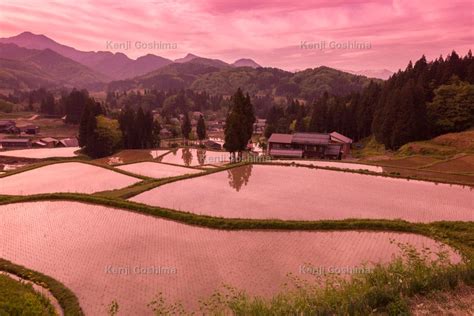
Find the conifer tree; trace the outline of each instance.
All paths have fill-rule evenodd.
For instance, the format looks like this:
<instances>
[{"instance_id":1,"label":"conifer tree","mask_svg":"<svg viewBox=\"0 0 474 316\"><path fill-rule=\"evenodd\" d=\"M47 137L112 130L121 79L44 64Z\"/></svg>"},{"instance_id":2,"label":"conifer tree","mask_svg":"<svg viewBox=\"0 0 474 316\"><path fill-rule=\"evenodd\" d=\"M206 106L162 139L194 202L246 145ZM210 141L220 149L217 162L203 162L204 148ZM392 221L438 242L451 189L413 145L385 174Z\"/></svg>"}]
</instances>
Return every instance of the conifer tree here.
<instances>
[{"instance_id":1,"label":"conifer tree","mask_svg":"<svg viewBox=\"0 0 474 316\"><path fill-rule=\"evenodd\" d=\"M192 132L192 128L189 116L187 112L184 115L183 121L181 127L181 131L184 139L187 145L187 143L188 139L189 141L191 130Z\"/></svg>"},{"instance_id":2,"label":"conifer tree","mask_svg":"<svg viewBox=\"0 0 474 316\"><path fill-rule=\"evenodd\" d=\"M201 114L197 123L197 131L198 139L201 141L205 139L206 137L206 128L204 119L202 115Z\"/></svg>"}]
</instances>

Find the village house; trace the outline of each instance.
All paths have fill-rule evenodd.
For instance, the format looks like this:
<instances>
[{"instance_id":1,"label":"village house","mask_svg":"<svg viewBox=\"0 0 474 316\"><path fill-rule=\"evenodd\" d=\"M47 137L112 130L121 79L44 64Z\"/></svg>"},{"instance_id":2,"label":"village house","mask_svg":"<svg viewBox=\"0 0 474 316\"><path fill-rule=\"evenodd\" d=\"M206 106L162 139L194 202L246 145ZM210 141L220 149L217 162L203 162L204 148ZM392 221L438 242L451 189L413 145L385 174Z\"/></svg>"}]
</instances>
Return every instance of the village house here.
<instances>
[{"instance_id":1,"label":"village house","mask_svg":"<svg viewBox=\"0 0 474 316\"><path fill-rule=\"evenodd\" d=\"M171 131L166 128L162 128L160 131L160 137L164 139L169 138L171 138L173 136Z\"/></svg>"},{"instance_id":2,"label":"village house","mask_svg":"<svg viewBox=\"0 0 474 316\"><path fill-rule=\"evenodd\" d=\"M350 155L350 152L353 141L352 139L345 136L337 132L333 132L331 133L330 134L331 142L335 143L339 143L342 144L342 157L345 158L349 155Z\"/></svg>"},{"instance_id":3,"label":"village house","mask_svg":"<svg viewBox=\"0 0 474 316\"><path fill-rule=\"evenodd\" d=\"M257 134L263 134L264 130L265 132L266 123L266 119L256 119L256 121L253 125L254 133Z\"/></svg>"},{"instance_id":4,"label":"village house","mask_svg":"<svg viewBox=\"0 0 474 316\"><path fill-rule=\"evenodd\" d=\"M59 140L51 137L41 138L40 142L44 143L46 148L52 148L56 147L56 146L59 142Z\"/></svg>"},{"instance_id":5,"label":"village house","mask_svg":"<svg viewBox=\"0 0 474 316\"><path fill-rule=\"evenodd\" d=\"M0 146L4 149L23 148L30 148L31 146L31 141L30 139L18 138L2 138L4 139L0 139Z\"/></svg>"},{"instance_id":6,"label":"village house","mask_svg":"<svg viewBox=\"0 0 474 316\"><path fill-rule=\"evenodd\" d=\"M66 138L59 140L59 141L56 146L57 147L79 147L78 139L76 138Z\"/></svg>"},{"instance_id":7,"label":"village house","mask_svg":"<svg viewBox=\"0 0 474 316\"><path fill-rule=\"evenodd\" d=\"M31 135L35 135L39 133L40 129L38 126L30 124L22 126L18 126L19 131L23 133Z\"/></svg>"},{"instance_id":8,"label":"village house","mask_svg":"<svg viewBox=\"0 0 474 316\"><path fill-rule=\"evenodd\" d=\"M16 129L16 124L14 121L10 120L0 120L0 133L15 133Z\"/></svg>"},{"instance_id":9,"label":"village house","mask_svg":"<svg viewBox=\"0 0 474 316\"><path fill-rule=\"evenodd\" d=\"M222 145L217 142L213 140L207 140L202 144L208 148L214 150L220 150L222 149Z\"/></svg>"},{"instance_id":10,"label":"village house","mask_svg":"<svg viewBox=\"0 0 474 316\"><path fill-rule=\"evenodd\" d=\"M225 124L225 122L220 120L213 120L215 121L210 120L212 121L207 121L206 124L207 130L211 132L216 132L223 131Z\"/></svg>"},{"instance_id":11,"label":"village house","mask_svg":"<svg viewBox=\"0 0 474 316\"><path fill-rule=\"evenodd\" d=\"M326 158L335 159L340 159L345 155L343 149L345 144L341 134L337 139L337 141L333 141L330 134L316 133L303 133L285 134L273 133L268 141L268 155L276 157L309 158L318 158L322 159Z\"/></svg>"}]
</instances>

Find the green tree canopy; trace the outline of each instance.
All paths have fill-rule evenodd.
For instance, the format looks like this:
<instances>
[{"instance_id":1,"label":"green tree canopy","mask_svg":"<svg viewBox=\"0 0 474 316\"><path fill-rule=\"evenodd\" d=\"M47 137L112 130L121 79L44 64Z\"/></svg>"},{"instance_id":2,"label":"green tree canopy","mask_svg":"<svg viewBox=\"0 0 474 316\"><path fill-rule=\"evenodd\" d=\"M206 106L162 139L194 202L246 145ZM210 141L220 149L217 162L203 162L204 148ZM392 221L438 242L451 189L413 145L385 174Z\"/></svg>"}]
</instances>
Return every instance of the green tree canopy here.
<instances>
[{"instance_id":1,"label":"green tree canopy","mask_svg":"<svg viewBox=\"0 0 474 316\"><path fill-rule=\"evenodd\" d=\"M435 134L441 134L451 132L458 132L474 126L474 85L467 82L461 82L458 78L454 78L451 84L442 85L434 91L435 96L432 102L428 104L428 115L432 122Z\"/></svg>"}]
</instances>

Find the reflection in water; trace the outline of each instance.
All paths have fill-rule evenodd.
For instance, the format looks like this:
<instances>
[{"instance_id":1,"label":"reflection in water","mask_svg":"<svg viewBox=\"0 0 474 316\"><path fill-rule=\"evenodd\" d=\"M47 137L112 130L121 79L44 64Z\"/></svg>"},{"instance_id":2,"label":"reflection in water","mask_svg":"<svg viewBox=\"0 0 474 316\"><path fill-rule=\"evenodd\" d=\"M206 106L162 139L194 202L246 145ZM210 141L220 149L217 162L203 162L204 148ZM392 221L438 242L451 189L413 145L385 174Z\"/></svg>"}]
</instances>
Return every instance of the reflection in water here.
<instances>
[{"instance_id":1,"label":"reflection in water","mask_svg":"<svg viewBox=\"0 0 474 316\"><path fill-rule=\"evenodd\" d=\"M197 152L197 158L199 165L204 165L206 161L206 150L200 149L198 149Z\"/></svg>"},{"instance_id":2,"label":"reflection in water","mask_svg":"<svg viewBox=\"0 0 474 316\"><path fill-rule=\"evenodd\" d=\"M183 161L186 166L190 166L192 162L193 156L189 148L183 148L182 151L182 157Z\"/></svg>"},{"instance_id":3,"label":"reflection in water","mask_svg":"<svg viewBox=\"0 0 474 316\"><path fill-rule=\"evenodd\" d=\"M229 162L229 157L227 152L221 151L210 151L205 149L189 148L180 148L172 152L163 156L160 160L161 162L181 165L188 166L218 165L221 165Z\"/></svg>"},{"instance_id":4,"label":"reflection in water","mask_svg":"<svg viewBox=\"0 0 474 316\"><path fill-rule=\"evenodd\" d=\"M247 185L249 181L250 175L251 177L252 165L250 164L244 166L227 170L228 173L229 185L233 188L238 192L239 192L243 185Z\"/></svg>"}]
</instances>

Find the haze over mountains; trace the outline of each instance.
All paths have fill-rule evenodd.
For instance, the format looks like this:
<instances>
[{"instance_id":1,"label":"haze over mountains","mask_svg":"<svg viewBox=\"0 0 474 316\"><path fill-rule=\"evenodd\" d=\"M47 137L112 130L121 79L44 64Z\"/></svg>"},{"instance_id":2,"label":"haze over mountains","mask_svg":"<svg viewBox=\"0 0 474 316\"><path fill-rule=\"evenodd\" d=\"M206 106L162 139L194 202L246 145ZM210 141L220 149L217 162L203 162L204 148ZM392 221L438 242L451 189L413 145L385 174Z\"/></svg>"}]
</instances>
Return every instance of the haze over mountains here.
<instances>
[{"instance_id":1,"label":"haze over mountains","mask_svg":"<svg viewBox=\"0 0 474 316\"><path fill-rule=\"evenodd\" d=\"M230 64L218 59L212 59L190 54L173 61L169 59L151 54L132 59L122 53L114 53L107 51L82 51L59 43L43 35L39 35L28 32L24 32L19 35L7 38L0 38L0 77L1 81L0 88L19 89L38 88L39 86L54 87L62 86L103 90L109 87L122 89L141 87L162 89L181 88L190 88L225 94L237 86L242 86L253 92L277 90L282 93L287 92L298 95L305 95L303 85L309 84L305 76L314 76L314 71L324 75L325 79L317 81L315 89L324 89L331 90L342 82L349 82L349 90L358 89L368 80L347 73L326 67L306 70L295 74L274 68L263 68L252 59L242 58ZM383 78L387 77L389 73L383 73Z\"/></svg>"}]
</instances>

